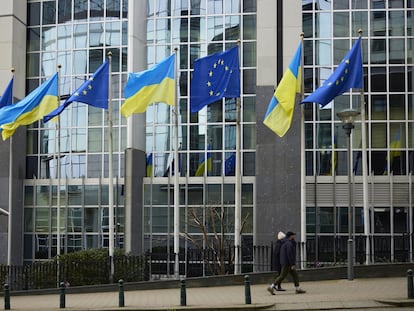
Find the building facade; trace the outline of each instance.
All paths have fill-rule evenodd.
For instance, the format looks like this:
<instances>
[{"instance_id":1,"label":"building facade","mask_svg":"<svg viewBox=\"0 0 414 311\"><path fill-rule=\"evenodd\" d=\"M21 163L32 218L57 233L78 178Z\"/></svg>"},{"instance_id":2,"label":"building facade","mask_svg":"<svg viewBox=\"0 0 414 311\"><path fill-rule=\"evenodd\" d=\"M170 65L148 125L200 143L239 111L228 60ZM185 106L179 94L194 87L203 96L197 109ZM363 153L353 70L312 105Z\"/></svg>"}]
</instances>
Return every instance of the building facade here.
<instances>
[{"instance_id":1,"label":"building facade","mask_svg":"<svg viewBox=\"0 0 414 311\"><path fill-rule=\"evenodd\" d=\"M361 121L357 120L351 137L353 172L352 180L357 261L411 261L413 222L412 201L413 137L413 58L413 0L360 1L284 0L176 0L172 1L82 0L8 0L0 10L0 21L3 31L0 87L4 87L12 76L10 68L15 67L14 99L21 99L57 71L60 64L60 95L69 95L112 54L114 206L109 203L109 132L107 111L75 102L61 114L59 139L56 122L40 122L18 130L11 140L0 143L1 164L0 183L2 189L11 189L12 205L10 216L0 215L0 244L6 249L8 241L12 242L11 263L20 264L50 258L57 254L90 248L109 247L109 209L114 208L114 246L135 254L147 251L173 253L175 173L178 174L179 206L180 252L206 245L205 230L210 237L221 233L227 247L233 245L236 201L236 179L232 159L236 151L237 99L227 99L213 104L196 113L189 112L190 85L195 59L239 45L241 77L241 191L242 247L269 245L279 230L297 232L303 263L344 261L348 234L348 213L347 138L337 113L346 108L361 109L361 101L365 104L368 175L363 177ZM304 56L304 96L308 95L325 81L357 39L361 28L364 70L364 89L345 93L323 108L310 104L296 106L291 128L282 139L263 126L263 118L274 90L303 36ZM150 106L145 114L134 115L127 120L119 113L128 73L147 69L173 53L177 55L177 89L176 110L162 103ZM173 172L175 127L175 111L178 115L178 172ZM7 191L2 191L0 207L9 211ZM205 158L211 161L200 175L198 168ZM2 252L0 260L5 263L7 255ZM11 175L8 170L13 153ZM369 185L365 195L363 182ZM12 225L8 231L9 217Z\"/></svg>"}]
</instances>

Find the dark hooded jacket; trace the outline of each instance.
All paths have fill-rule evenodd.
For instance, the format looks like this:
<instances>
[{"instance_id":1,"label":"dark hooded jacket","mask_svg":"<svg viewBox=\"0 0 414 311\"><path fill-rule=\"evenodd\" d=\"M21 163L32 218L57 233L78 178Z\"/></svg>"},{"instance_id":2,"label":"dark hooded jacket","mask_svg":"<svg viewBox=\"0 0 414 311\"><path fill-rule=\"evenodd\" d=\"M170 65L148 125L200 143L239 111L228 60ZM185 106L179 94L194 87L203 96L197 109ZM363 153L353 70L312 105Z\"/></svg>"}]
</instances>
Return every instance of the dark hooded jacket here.
<instances>
[{"instance_id":1,"label":"dark hooded jacket","mask_svg":"<svg viewBox=\"0 0 414 311\"><path fill-rule=\"evenodd\" d=\"M296 264L296 241L287 239L286 240L283 244L280 251L280 264L283 266L292 266Z\"/></svg>"},{"instance_id":2,"label":"dark hooded jacket","mask_svg":"<svg viewBox=\"0 0 414 311\"><path fill-rule=\"evenodd\" d=\"M281 270L281 266L280 257L282 245L285 243L286 239L287 238L284 238L280 240L278 239L275 244L273 249L272 266L271 265L272 271L276 271L280 272Z\"/></svg>"}]
</instances>

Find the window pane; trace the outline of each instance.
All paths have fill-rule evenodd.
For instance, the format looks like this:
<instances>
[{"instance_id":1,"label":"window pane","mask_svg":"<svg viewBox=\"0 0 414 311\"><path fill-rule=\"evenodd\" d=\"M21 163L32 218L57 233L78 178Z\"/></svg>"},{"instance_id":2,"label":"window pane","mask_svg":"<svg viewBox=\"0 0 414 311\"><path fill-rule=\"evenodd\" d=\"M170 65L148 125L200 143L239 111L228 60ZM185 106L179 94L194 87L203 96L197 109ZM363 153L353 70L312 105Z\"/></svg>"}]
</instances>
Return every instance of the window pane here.
<instances>
[{"instance_id":1,"label":"window pane","mask_svg":"<svg viewBox=\"0 0 414 311\"><path fill-rule=\"evenodd\" d=\"M352 34L353 34L357 33L359 29L362 29L367 30L368 28L368 12L364 11L360 12L361 11L355 11L357 12L352 12L352 25L353 29L352 30ZM357 3L363 2L361 1L353 1L353 5Z\"/></svg>"},{"instance_id":2,"label":"window pane","mask_svg":"<svg viewBox=\"0 0 414 311\"><path fill-rule=\"evenodd\" d=\"M31 54L27 54L26 59L27 64L26 65L26 74L27 76L32 77L39 76L39 67L40 57L38 53L29 53Z\"/></svg>"},{"instance_id":3,"label":"window pane","mask_svg":"<svg viewBox=\"0 0 414 311\"><path fill-rule=\"evenodd\" d=\"M35 231L38 232L48 232L49 230L49 209L47 208L36 208L35 211Z\"/></svg>"},{"instance_id":4,"label":"window pane","mask_svg":"<svg viewBox=\"0 0 414 311\"><path fill-rule=\"evenodd\" d=\"M121 7L121 5L120 0L108 0L107 3L107 16L116 17L120 17ZM127 7L128 1L123 1L123 5ZM128 16L123 16L126 17ZM126 12L125 13L126 15Z\"/></svg>"},{"instance_id":5,"label":"window pane","mask_svg":"<svg viewBox=\"0 0 414 311\"><path fill-rule=\"evenodd\" d=\"M55 1L46 1L48 2L43 2L43 14L42 23L45 24L55 24L56 22L56 5Z\"/></svg>"},{"instance_id":6,"label":"window pane","mask_svg":"<svg viewBox=\"0 0 414 311\"><path fill-rule=\"evenodd\" d=\"M243 128L243 149L255 149L256 145L256 126L254 125L244 125Z\"/></svg>"},{"instance_id":7,"label":"window pane","mask_svg":"<svg viewBox=\"0 0 414 311\"><path fill-rule=\"evenodd\" d=\"M88 130L88 151L91 152L101 152L102 150L102 130L98 128L98 129L91 128L89 129Z\"/></svg>"},{"instance_id":8,"label":"window pane","mask_svg":"<svg viewBox=\"0 0 414 311\"><path fill-rule=\"evenodd\" d=\"M38 51L40 48L40 28L28 28L27 31L27 51Z\"/></svg>"},{"instance_id":9,"label":"window pane","mask_svg":"<svg viewBox=\"0 0 414 311\"><path fill-rule=\"evenodd\" d=\"M405 68L403 67L390 67L389 71L389 82L390 80L389 91L392 92L404 92L405 90Z\"/></svg>"},{"instance_id":10,"label":"window pane","mask_svg":"<svg viewBox=\"0 0 414 311\"><path fill-rule=\"evenodd\" d=\"M246 40L255 40L256 38L256 16L254 15L243 16L243 39Z\"/></svg>"},{"instance_id":11,"label":"window pane","mask_svg":"<svg viewBox=\"0 0 414 311\"><path fill-rule=\"evenodd\" d=\"M87 16L88 0L74 0L74 16L75 20L87 19Z\"/></svg>"},{"instance_id":12,"label":"window pane","mask_svg":"<svg viewBox=\"0 0 414 311\"><path fill-rule=\"evenodd\" d=\"M339 12L333 14L334 32L334 36L337 37L344 37L349 35L349 13L347 12ZM336 2L337 1L333 2L336 3Z\"/></svg>"},{"instance_id":13,"label":"window pane","mask_svg":"<svg viewBox=\"0 0 414 311\"><path fill-rule=\"evenodd\" d=\"M394 232L397 233L406 233L408 229L408 225L409 221L408 212L406 207L394 207Z\"/></svg>"},{"instance_id":14,"label":"window pane","mask_svg":"<svg viewBox=\"0 0 414 311\"><path fill-rule=\"evenodd\" d=\"M389 208L375 208L374 217L374 232L377 233L389 233L390 231L390 212Z\"/></svg>"},{"instance_id":15,"label":"window pane","mask_svg":"<svg viewBox=\"0 0 414 311\"><path fill-rule=\"evenodd\" d=\"M390 112L389 112L391 121L392 120L404 120L405 118L405 96L401 94L402 95L390 95L389 106Z\"/></svg>"},{"instance_id":16,"label":"window pane","mask_svg":"<svg viewBox=\"0 0 414 311\"><path fill-rule=\"evenodd\" d=\"M59 0L58 5L58 21L59 23L63 23L71 20L72 16L72 0Z\"/></svg>"},{"instance_id":17,"label":"window pane","mask_svg":"<svg viewBox=\"0 0 414 311\"><path fill-rule=\"evenodd\" d=\"M243 100L243 110L242 108L243 116L243 121L246 122L255 122L255 99L257 98L253 97L244 97Z\"/></svg>"},{"instance_id":18,"label":"window pane","mask_svg":"<svg viewBox=\"0 0 414 311\"><path fill-rule=\"evenodd\" d=\"M387 99L386 95L374 95L373 97L372 95L371 112L371 119L374 120L386 120L387 116Z\"/></svg>"},{"instance_id":19,"label":"window pane","mask_svg":"<svg viewBox=\"0 0 414 311\"><path fill-rule=\"evenodd\" d=\"M95 0L90 2L90 17L103 17L104 15L104 0Z\"/></svg>"},{"instance_id":20,"label":"window pane","mask_svg":"<svg viewBox=\"0 0 414 311\"><path fill-rule=\"evenodd\" d=\"M36 2L34 3L28 3L27 16L28 26L33 26L40 25L40 2Z\"/></svg>"},{"instance_id":21,"label":"window pane","mask_svg":"<svg viewBox=\"0 0 414 311\"><path fill-rule=\"evenodd\" d=\"M372 148L386 148L386 142L387 132L386 123L376 123L372 124L372 135L371 139L372 143Z\"/></svg>"},{"instance_id":22,"label":"window pane","mask_svg":"<svg viewBox=\"0 0 414 311\"><path fill-rule=\"evenodd\" d=\"M100 155L89 155L88 158L88 172L87 177L92 178L97 178L102 177L102 156Z\"/></svg>"}]
</instances>

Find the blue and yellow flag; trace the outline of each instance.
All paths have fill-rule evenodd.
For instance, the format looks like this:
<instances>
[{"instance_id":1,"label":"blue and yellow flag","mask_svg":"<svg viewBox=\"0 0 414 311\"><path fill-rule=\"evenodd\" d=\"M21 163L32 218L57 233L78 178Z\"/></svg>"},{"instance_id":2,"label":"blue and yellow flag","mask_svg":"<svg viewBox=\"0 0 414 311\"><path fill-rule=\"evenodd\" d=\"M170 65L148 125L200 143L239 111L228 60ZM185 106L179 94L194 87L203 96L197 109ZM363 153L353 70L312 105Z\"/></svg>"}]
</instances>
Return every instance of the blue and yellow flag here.
<instances>
[{"instance_id":1,"label":"blue and yellow flag","mask_svg":"<svg viewBox=\"0 0 414 311\"><path fill-rule=\"evenodd\" d=\"M81 85L65 102L56 109L42 119L46 122L60 114L65 109L73 102L79 102L83 103L99 108L108 109L109 85L109 60L106 60L95 72L92 76Z\"/></svg>"},{"instance_id":2,"label":"blue and yellow flag","mask_svg":"<svg viewBox=\"0 0 414 311\"><path fill-rule=\"evenodd\" d=\"M57 73L46 81L24 98L15 104L7 106L0 110L0 125L3 141L11 136L19 126L32 124L36 121L40 120L46 115L58 107L58 73Z\"/></svg>"},{"instance_id":3,"label":"blue and yellow flag","mask_svg":"<svg viewBox=\"0 0 414 311\"><path fill-rule=\"evenodd\" d=\"M147 156L146 161L146 177L150 177L152 176L153 164L153 154L151 153Z\"/></svg>"},{"instance_id":4,"label":"blue and yellow flag","mask_svg":"<svg viewBox=\"0 0 414 311\"><path fill-rule=\"evenodd\" d=\"M363 85L363 67L362 62L361 39L360 36L353 46L336 69L324 83L324 84L317 89L302 101L302 103L318 103L323 107L333 100L335 97L340 95L352 88L357 88L362 89Z\"/></svg>"},{"instance_id":5,"label":"blue and yellow flag","mask_svg":"<svg viewBox=\"0 0 414 311\"><path fill-rule=\"evenodd\" d=\"M13 85L14 77L13 77L8 84L5 90L0 98L0 108L10 105L13 103Z\"/></svg>"},{"instance_id":6,"label":"blue and yellow flag","mask_svg":"<svg viewBox=\"0 0 414 311\"><path fill-rule=\"evenodd\" d=\"M302 58L302 43L300 43L292 60L288 68L284 74L271 99L266 113L264 119L263 123L279 136L283 137L290 127L292 121L294 108L296 100L296 94L301 92L302 78L301 60Z\"/></svg>"},{"instance_id":7,"label":"blue and yellow flag","mask_svg":"<svg viewBox=\"0 0 414 311\"><path fill-rule=\"evenodd\" d=\"M390 161L391 167L395 158L400 157L401 155L401 151L402 145L400 131L399 129L395 134L390 143L390 147L389 145L390 151Z\"/></svg>"},{"instance_id":8,"label":"blue and yellow flag","mask_svg":"<svg viewBox=\"0 0 414 311\"><path fill-rule=\"evenodd\" d=\"M240 74L238 50L238 46L237 46L228 50L197 59L194 62L194 71L190 89L190 102L191 112L198 112L205 106L215 102L223 98L236 98L240 97Z\"/></svg>"},{"instance_id":9,"label":"blue and yellow flag","mask_svg":"<svg viewBox=\"0 0 414 311\"><path fill-rule=\"evenodd\" d=\"M165 59L161 62L148 70L136 73L130 73L124 91L125 101L121 108L121 114L128 118L132 114L145 112L147 108L150 104L162 102L171 105L175 105L175 55L173 54Z\"/></svg>"},{"instance_id":10,"label":"blue and yellow flag","mask_svg":"<svg viewBox=\"0 0 414 311\"><path fill-rule=\"evenodd\" d=\"M209 174L212 170L212 161L211 154L208 150L207 153L207 158L204 156L202 157L198 167L196 171L195 176L202 176L204 175L206 166L207 166L207 174ZM207 148L209 151L211 148L211 146L209 144Z\"/></svg>"}]
</instances>

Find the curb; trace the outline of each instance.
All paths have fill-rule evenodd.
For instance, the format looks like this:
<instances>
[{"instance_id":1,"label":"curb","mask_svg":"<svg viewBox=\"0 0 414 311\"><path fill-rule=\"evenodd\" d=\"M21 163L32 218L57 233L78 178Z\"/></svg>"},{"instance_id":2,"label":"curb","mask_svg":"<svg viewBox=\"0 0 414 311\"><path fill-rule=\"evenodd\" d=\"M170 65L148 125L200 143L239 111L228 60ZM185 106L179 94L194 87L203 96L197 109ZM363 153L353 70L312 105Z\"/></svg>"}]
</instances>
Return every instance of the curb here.
<instances>
[{"instance_id":1,"label":"curb","mask_svg":"<svg viewBox=\"0 0 414 311\"><path fill-rule=\"evenodd\" d=\"M182 306L160 307L155 307L151 308L151 307L146 308L128 307L129 306L124 307L120 307L116 308L116 307L89 309L75 309L78 311L117 311L121 310L130 311L182 311L228 311L245 311L266 310L275 306L274 302L273 304L259 304L223 306L211 306L213 307L205 306Z\"/></svg>"},{"instance_id":2,"label":"curb","mask_svg":"<svg viewBox=\"0 0 414 311\"><path fill-rule=\"evenodd\" d=\"M409 307L414 306L414 299L383 299L379 300L374 300L380 303L394 306L401 307Z\"/></svg>"}]
</instances>

